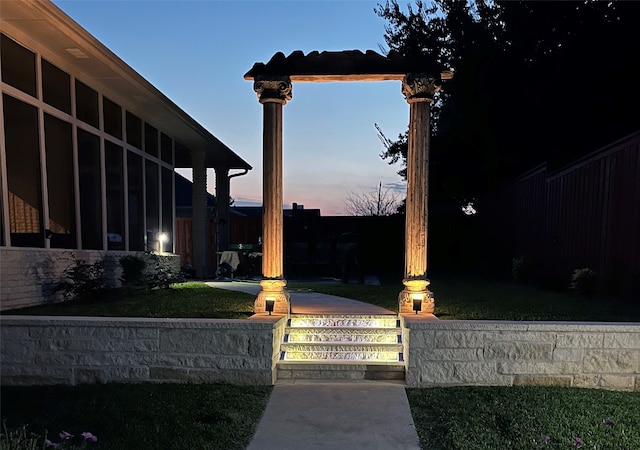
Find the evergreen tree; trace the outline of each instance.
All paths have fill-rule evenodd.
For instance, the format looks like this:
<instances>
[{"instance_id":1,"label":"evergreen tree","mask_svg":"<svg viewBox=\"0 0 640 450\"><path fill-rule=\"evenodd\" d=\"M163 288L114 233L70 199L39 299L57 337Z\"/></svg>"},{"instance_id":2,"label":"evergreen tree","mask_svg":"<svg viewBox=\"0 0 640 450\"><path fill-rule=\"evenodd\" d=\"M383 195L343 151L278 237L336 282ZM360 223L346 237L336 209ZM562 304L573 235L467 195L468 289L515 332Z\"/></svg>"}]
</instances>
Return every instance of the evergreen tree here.
<instances>
[{"instance_id":1,"label":"evergreen tree","mask_svg":"<svg viewBox=\"0 0 640 450\"><path fill-rule=\"evenodd\" d=\"M494 189L513 177L541 162L548 161L552 170L640 128L640 53L636 50L640 41L640 2L577 2L458 0L434 0L429 3L418 1L404 9L394 0L377 7L375 12L387 21L384 39L389 50L410 57L431 58L454 71L455 77L445 83L433 110L430 197L435 201L476 197ZM391 141L381 156L391 164L406 159L406 135L400 135L396 141Z\"/></svg>"}]
</instances>

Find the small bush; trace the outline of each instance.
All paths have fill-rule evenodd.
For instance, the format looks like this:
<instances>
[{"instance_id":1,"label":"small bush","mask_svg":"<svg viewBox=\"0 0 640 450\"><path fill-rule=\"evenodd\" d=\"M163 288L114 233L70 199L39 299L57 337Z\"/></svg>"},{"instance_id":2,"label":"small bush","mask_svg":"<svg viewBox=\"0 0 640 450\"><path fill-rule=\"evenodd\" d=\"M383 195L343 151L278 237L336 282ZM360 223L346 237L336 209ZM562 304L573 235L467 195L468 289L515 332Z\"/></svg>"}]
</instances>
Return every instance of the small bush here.
<instances>
[{"instance_id":1,"label":"small bush","mask_svg":"<svg viewBox=\"0 0 640 450\"><path fill-rule=\"evenodd\" d=\"M181 271L174 269L170 262L172 260L167 257L151 253L147 256L147 267L145 271L146 283L148 289L159 288L169 288L171 284L184 282L185 279Z\"/></svg>"},{"instance_id":2,"label":"small bush","mask_svg":"<svg viewBox=\"0 0 640 450\"><path fill-rule=\"evenodd\" d=\"M531 273L532 266L531 262L529 258L525 256L521 256L519 257L514 257L512 260L512 274L514 279L521 282L528 281L530 277Z\"/></svg>"},{"instance_id":3,"label":"small bush","mask_svg":"<svg viewBox=\"0 0 640 450\"><path fill-rule=\"evenodd\" d=\"M122 269L122 273L120 277L123 287L128 288L144 287L146 283L144 271L147 265L145 261L141 257L134 255L127 255L120 258L119 262Z\"/></svg>"},{"instance_id":4,"label":"small bush","mask_svg":"<svg viewBox=\"0 0 640 450\"><path fill-rule=\"evenodd\" d=\"M596 285L596 273L589 268L584 268L580 269L575 269L571 275L570 288L573 291L579 294L586 295L590 295L594 293Z\"/></svg>"},{"instance_id":5,"label":"small bush","mask_svg":"<svg viewBox=\"0 0 640 450\"><path fill-rule=\"evenodd\" d=\"M80 260L75 259L73 264L63 272L61 281L59 281L53 290L62 292L65 299L86 300L90 294L102 293L106 288L106 283L104 275L104 262L102 259L90 264Z\"/></svg>"}]
</instances>

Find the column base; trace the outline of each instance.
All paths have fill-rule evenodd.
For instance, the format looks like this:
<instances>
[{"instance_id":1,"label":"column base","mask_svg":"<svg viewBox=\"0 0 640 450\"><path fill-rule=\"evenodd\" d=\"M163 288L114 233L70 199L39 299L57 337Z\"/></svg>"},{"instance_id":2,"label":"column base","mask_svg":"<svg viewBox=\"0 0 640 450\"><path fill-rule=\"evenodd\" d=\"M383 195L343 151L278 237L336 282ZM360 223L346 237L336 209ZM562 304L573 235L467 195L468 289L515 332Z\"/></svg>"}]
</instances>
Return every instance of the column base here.
<instances>
[{"instance_id":1,"label":"column base","mask_svg":"<svg viewBox=\"0 0 640 450\"><path fill-rule=\"evenodd\" d=\"M259 282L262 288L254 302L254 314L265 314L269 315L273 314L280 315L290 315L290 296L288 291L284 288L286 285L286 280L274 279L264 279Z\"/></svg>"},{"instance_id":2,"label":"column base","mask_svg":"<svg viewBox=\"0 0 640 450\"><path fill-rule=\"evenodd\" d=\"M403 283L405 287L400 293L398 298L399 302L399 310L400 314L433 314L435 309L435 303L433 293L426 288L430 285L430 280L414 280L404 279Z\"/></svg>"}]
</instances>

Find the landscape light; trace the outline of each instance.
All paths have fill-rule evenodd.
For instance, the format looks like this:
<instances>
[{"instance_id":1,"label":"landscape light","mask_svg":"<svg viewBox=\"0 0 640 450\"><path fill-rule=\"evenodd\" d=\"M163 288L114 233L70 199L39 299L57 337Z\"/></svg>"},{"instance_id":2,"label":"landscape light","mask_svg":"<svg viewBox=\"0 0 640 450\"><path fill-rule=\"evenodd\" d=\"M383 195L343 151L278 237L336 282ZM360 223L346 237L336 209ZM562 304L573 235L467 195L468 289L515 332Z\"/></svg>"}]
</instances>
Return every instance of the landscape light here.
<instances>
[{"instance_id":1,"label":"landscape light","mask_svg":"<svg viewBox=\"0 0 640 450\"><path fill-rule=\"evenodd\" d=\"M412 295L413 309L417 315L422 308L423 295L421 294L414 294Z\"/></svg>"},{"instance_id":2,"label":"landscape light","mask_svg":"<svg viewBox=\"0 0 640 450\"><path fill-rule=\"evenodd\" d=\"M164 249L164 242L167 242L169 238L168 237L167 233L161 232L159 233L158 234L158 240L159 252L162 253L163 253Z\"/></svg>"},{"instance_id":3,"label":"landscape light","mask_svg":"<svg viewBox=\"0 0 640 450\"><path fill-rule=\"evenodd\" d=\"M275 298L271 297L267 297L265 300L265 310L271 315L274 310Z\"/></svg>"}]
</instances>

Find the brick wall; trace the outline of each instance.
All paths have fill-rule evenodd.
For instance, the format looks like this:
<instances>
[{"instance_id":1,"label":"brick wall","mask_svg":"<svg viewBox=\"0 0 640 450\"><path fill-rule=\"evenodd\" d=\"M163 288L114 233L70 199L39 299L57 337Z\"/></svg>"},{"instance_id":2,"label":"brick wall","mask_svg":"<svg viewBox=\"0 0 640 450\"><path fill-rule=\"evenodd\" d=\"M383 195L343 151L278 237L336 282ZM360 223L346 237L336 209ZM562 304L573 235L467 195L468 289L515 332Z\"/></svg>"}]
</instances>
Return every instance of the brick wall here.
<instances>
[{"instance_id":1,"label":"brick wall","mask_svg":"<svg viewBox=\"0 0 640 450\"><path fill-rule=\"evenodd\" d=\"M105 273L109 287L116 287L119 282L120 270L118 262L119 257L128 254L139 254L144 257L145 253L85 250L46 249L26 248L12 248L0 247L0 310L5 310L48 303L62 300L62 293L54 293L53 288L60 279L65 269L74 264L75 258L91 264L105 257ZM169 260L175 270L179 270L179 256L170 254Z\"/></svg>"},{"instance_id":2,"label":"brick wall","mask_svg":"<svg viewBox=\"0 0 640 450\"><path fill-rule=\"evenodd\" d=\"M236 384L269 385L275 383L275 368L286 320L274 317L266 317L246 320L105 318L10 316L0 317L0 374L3 385L69 384L119 382L175 382L198 383L224 382Z\"/></svg>"},{"instance_id":3,"label":"brick wall","mask_svg":"<svg viewBox=\"0 0 640 450\"><path fill-rule=\"evenodd\" d=\"M406 329L403 336L408 349L407 386L414 387L461 385L546 385L609 389L613 390L640 391L640 323L598 323L455 321L423 320L403 316Z\"/></svg>"}]
</instances>

